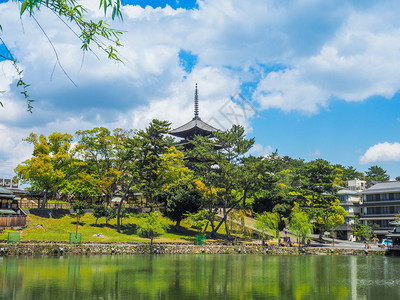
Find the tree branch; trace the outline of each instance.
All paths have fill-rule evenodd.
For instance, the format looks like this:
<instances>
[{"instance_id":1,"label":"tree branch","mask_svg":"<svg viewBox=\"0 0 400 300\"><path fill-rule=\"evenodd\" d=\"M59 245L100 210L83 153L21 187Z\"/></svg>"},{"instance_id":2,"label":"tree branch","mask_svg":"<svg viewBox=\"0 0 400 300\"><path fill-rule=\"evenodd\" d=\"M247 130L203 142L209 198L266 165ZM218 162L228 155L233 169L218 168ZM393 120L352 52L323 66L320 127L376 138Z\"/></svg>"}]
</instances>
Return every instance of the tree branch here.
<instances>
[{"instance_id":1,"label":"tree branch","mask_svg":"<svg viewBox=\"0 0 400 300\"><path fill-rule=\"evenodd\" d=\"M54 45L49 37L43 28L34 16L33 15L31 16L40 29L47 39L52 47L56 57L57 62L64 74L71 82L76 88L77 86L75 83L68 74L63 67L59 59L58 53Z\"/></svg>"}]
</instances>

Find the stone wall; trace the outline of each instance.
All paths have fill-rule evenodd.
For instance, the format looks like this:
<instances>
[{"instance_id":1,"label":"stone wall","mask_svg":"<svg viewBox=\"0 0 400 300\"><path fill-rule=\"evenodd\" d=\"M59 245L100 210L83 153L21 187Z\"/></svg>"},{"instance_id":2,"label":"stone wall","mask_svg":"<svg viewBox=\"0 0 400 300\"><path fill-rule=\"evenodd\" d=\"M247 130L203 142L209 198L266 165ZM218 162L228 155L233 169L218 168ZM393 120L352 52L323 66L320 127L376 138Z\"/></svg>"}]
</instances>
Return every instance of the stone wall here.
<instances>
[{"instance_id":1,"label":"stone wall","mask_svg":"<svg viewBox=\"0 0 400 300\"><path fill-rule=\"evenodd\" d=\"M326 248L317 248L311 247L307 248L287 247L270 246L266 247L252 245L250 246L243 245L237 246L215 245L197 246L193 245L171 244L155 244L151 248L149 244L96 244L92 243L79 245L72 245L60 243L22 243L18 245L9 245L4 243L0 243L0 256L13 256L22 255L26 256L37 255L102 255L113 254L117 255L130 254L202 254L259 254L282 255L372 255L385 255L385 250L362 250L348 249Z\"/></svg>"}]
</instances>

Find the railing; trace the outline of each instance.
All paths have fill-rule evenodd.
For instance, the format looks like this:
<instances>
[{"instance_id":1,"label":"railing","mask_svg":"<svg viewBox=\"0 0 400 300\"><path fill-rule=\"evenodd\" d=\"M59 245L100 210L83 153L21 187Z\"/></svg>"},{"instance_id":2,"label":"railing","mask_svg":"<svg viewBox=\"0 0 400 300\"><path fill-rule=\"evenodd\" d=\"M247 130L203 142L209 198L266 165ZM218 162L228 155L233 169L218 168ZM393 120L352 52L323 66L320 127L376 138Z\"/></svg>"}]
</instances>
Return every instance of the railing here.
<instances>
[{"instance_id":1,"label":"railing","mask_svg":"<svg viewBox=\"0 0 400 300\"><path fill-rule=\"evenodd\" d=\"M361 213L360 217L392 217L394 221L394 219L395 213Z\"/></svg>"},{"instance_id":2,"label":"railing","mask_svg":"<svg viewBox=\"0 0 400 300\"><path fill-rule=\"evenodd\" d=\"M387 248L391 250L395 250L399 251L400 249L400 245L388 245Z\"/></svg>"},{"instance_id":3,"label":"railing","mask_svg":"<svg viewBox=\"0 0 400 300\"><path fill-rule=\"evenodd\" d=\"M45 208L48 209L71 209L71 204L69 203L46 203ZM41 208L41 203L39 207L37 203L28 202L24 202L20 204L20 207L24 209L36 208Z\"/></svg>"},{"instance_id":4,"label":"railing","mask_svg":"<svg viewBox=\"0 0 400 300\"><path fill-rule=\"evenodd\" d=\"M72 209L72 204L70 203L46 203L45 208L46 209ZM25 209L34 209L41 208L41 204L40 204L39 208L37 203L27 202L23 202L21 203L20 204L20 208ZM147 207L148 206L143 203L124 203L123 206L125 208L134 209ZM92 208L96 204L92 203L88 203L88 209ZM111 206L114 207L118 207L118 203L112 203Z\"/></svg>"}]
</instances>

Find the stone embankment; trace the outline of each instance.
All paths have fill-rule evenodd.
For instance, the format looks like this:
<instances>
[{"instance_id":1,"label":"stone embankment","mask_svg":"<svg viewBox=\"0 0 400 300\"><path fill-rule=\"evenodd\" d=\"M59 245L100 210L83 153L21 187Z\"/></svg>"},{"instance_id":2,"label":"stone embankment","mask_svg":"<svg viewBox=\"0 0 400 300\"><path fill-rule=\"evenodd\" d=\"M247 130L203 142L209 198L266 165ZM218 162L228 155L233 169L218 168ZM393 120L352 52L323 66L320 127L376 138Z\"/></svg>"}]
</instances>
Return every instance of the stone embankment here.
<instances>
[{"instance_id":1,"label":"stone embankment","mask_svg":"<svg viewBox=\"0 0 400 300\"><path fill-rule=\"evenodd\" d=\"M113 255L136 254L233 254L255 254L278 255L379 255L384 255L386 251L382 250L340 249L336 248L296 247L261 246L259 245L239 245L235 246L219 245L211 245L199 246L183 244L154 244L152 247L148 244L97 244L91 243L79 245L72 245L60 243L23 243L16 245L11 245L0 242L0 256L16 256L21 255L25 256L44 255Z\"/></svg>"}]
</instances>

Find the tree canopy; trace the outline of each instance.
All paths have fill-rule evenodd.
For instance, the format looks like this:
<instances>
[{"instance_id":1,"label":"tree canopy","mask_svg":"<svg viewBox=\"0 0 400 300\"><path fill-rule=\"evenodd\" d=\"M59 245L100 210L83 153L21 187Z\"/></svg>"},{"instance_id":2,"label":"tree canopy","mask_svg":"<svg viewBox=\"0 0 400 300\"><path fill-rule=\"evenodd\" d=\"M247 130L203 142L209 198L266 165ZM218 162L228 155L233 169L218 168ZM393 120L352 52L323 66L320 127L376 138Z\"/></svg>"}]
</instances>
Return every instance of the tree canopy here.
<instances>
[{"instance_id":1,"label":"tree canopy","mask_svg":"<svg viewBox=\"0 0 400 300\"><path fill-rule=\"evenodd\" d=\"M369 181L387 181L391 178L390 177L382 167L376 165L369 167L369 168L365 175L366 175L366 179Z\"/></svg>"},{"instance_id":2,"label":"tree canopy","mask_svg":"<svg viewBox=\"0 0 400 300\"><path fill-rule=\"evenodd\" d=\"M134 131L118 129L112 131L102 127L77 131L74 135L55 132L47 137L33 133L24 140L33 145L32 157L19 165L15 170L19 178L30 184L32 190L44 193L43 208L49 193L63 195L67 200L82 201L91 198L102 200L110 207L112 197L120 197L118 210L106 211L105 206L96 207L95 218L106 217L106 221L117 216L118 231L120 231L120 221L123 204L128 198L133 199L135 193L140 193L152 210L161 204L165 206L164 215L179 224L189 215L195 227L202 231L210 231L214 237L220 229L225 230L227 238L231 238L233 227L228 225L228 216L241 215L264 216L281 230L287 226L301 239L306 238L312 228L320 232L331 231L344 222L347 212L340 205L337 195L338 187L345 185L347 179L362 177L354 167L346 167L320 159L307 162L302 159L279 156L277 151L268 156L258 157L248 154L255 140L247 137L243 127L235 125L229 130L215 133L213 138L197 136L190 141L193 146L181 153L168 135L170 122L154 120L145 129ZM364 177L387 179L386 171L377 166L372 166Z\"/></svg>"},{"instance_id":3,"label":"tree canopy","mask_svg":"<svg viewBox=\"0 0 400 300\"><path fill-rule=\"evenodd\" d=\"M71 162L70 149L73 136L69 134L62 134L58 132L55 132L47 137L43 135L38 136L37 134L33 133L23 140L33 145L33 149L32 158L23 162L14 169L18 177L24 182L29 183L34 190L44 192L44 200L42 204L42 208L46 205L48 191L50 190L57 191L60 185L62 185L67 173L68 167Z\"/></svg>"}]
</instances>

